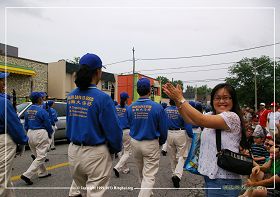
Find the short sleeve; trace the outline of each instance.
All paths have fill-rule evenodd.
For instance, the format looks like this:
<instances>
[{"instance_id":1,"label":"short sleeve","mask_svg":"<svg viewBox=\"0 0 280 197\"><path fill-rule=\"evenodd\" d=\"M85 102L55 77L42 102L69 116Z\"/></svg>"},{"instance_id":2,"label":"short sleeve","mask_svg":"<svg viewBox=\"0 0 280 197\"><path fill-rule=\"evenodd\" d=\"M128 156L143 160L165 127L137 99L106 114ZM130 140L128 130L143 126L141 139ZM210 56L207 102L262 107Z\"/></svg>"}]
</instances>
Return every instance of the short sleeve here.
<instances>
[{"instance_id":1,"label":"short sleeve","mask_svg":"<svg viewBox=\"0 0 280 197\"><path fill-rule=\"evenodd\" d=\"M223 113L219 114L224 120L229 128L230 128L231 132L240 132L241 126L241 122L239 117L236 113L232 112L221 112Z\"/></svg>"}]
</instances>

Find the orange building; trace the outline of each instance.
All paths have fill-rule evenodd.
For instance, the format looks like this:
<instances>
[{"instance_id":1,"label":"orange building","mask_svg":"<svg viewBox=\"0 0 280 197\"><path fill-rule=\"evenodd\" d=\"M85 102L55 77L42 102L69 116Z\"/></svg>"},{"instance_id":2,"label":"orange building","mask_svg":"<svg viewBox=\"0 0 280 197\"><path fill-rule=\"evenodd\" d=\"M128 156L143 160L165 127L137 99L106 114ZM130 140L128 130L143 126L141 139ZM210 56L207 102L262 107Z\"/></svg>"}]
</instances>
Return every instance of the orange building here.
<instances>
[{"instance_id":1,"label":"orange building","mask_svg":"<svg viewBox=\"0 0 280 197\"><path fill-rule=\"evenodd\" d=\"M151 99L154 101L159 103L161 100L161 82L153 78L137 73L135 73L134 82L135 80L135 87L133 92L133 74L127 75L118 75L118 102L120 102L120 93L123 92L127 92L130 98L128 100L128 104L129 106L132 102L133 96L134 93L134 101L136 101L139 97L139 96L137 92L137 81L142 78L148 78L150 81L152 90Z\"/></svg>"}]
</instances>

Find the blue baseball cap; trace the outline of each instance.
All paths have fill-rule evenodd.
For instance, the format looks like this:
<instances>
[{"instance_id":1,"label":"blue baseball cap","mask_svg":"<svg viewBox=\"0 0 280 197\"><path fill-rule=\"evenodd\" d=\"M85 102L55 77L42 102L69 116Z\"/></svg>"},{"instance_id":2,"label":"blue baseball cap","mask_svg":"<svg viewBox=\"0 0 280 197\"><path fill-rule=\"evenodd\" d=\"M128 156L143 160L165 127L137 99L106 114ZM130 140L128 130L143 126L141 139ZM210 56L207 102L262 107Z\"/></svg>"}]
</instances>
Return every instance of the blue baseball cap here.
<instances>
[{"instance_id":1,"label":"blue baseball cap","mask_svg":"<svg viewBox=\"0 0 280 197\"><path fill-rule=\"evenodd\" d=\"M79 64L81 65L85 65L89 66L89 68L93 70L104 67L105 68L107 68L102 65L102 62L99 56L98 56L94 54L88 53L86 54L80 58Z\"/></svg>"},{"instance_id":2,"label":"blue baseball cap","mask_svg":"<svg viewBox=\"0 0 280 197\"><path fill-rule=\"evenodd\" d=\"M31 101L35 101L35 103L38 99L43 97L42 93L40 92L32 92L30 95L30 97Z\"/></svg>"},{"instance_id":3,"label":"blue baseball cap","mask_svg":"<svg viewBox=\"0 0 280 197\"><path fill-rule=\"evenodd\" d=\"M129 96L127 92L122 92L120 95L121 100L122 99L126 99L130 97Z\"/></svg>"},{"instance_id":4,"label":"blue baseball cap","mask_svg":"<svg viewBox=\"0 0 280 197\"><path fill-rule=\"evenodd\" d=\"M142 78L138 80L137 85L137 89L143 89L141 90L148 89L146 90L150 89L150 80L146 78Z\"/></svg>"},{"instance_id":5,"label":"blue baseball cap","mask_svg":"<svg viewBox=\"0 0 280 197\"><path fill-rule=\"evenodd\" d=\"M48 95L44 92L38 92L43 96L41 97L46 97Z\"/></svg>"},{"instance_id":6,"label":"blue baseball cap","mask_svg":"<svg viewBox=\"0 0 280 197\"><path fill-rule=\"evenodd\" d=\"M0 79L1 79L5 78L9 76L9 73L1 72L0 73Z\"/></svg>"},{"instance_id":7,"label":"blue baseball cap","mask_svg":"<svg viewBox=\"0 0 280 197\"><path fill-rule=\"evenodd\" d=\"M48 106L52 106L54 103L54 101L52 100L50 100L47 102Z\"/></svg>"}]
</instances>

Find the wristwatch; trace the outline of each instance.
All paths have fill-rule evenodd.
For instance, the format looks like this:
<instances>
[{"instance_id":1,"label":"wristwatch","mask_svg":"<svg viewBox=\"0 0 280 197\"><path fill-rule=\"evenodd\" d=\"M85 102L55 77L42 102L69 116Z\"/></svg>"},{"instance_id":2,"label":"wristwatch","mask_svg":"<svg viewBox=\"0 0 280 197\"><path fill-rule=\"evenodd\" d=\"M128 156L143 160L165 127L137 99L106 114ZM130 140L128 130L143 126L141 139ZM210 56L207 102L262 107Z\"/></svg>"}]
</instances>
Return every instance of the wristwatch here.
<instances>
[{"instance_id":1,"label":"wristwatch","mask_svg":"<svg viewBox=\"0 0 280 197\"><path fill-rule=\"evenodd\" d=\"M181 109L182 108L182 104L186 102L187 102L184 98L183 99L179 101L179 104L178 109Z\"/></svg>"}]
</instances>

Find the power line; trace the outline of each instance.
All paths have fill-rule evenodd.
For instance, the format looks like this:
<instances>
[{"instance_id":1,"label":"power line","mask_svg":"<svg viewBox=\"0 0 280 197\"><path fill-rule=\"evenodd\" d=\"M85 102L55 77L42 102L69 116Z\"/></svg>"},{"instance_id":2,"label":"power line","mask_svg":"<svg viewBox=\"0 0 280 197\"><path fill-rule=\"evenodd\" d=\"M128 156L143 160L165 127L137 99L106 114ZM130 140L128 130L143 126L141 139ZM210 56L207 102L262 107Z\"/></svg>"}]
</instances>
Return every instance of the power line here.
<instances>
[{"instance_id":1,"label":"power line","mask_svg":"<svg viewBox=\"0 0 280 197\"><path fill-rule=\"evenodd\" d=\"M165 68L157 69L141 70L140 70L136 72L142 71L140 72L147 71L151 71L162 70L166 70L171 69L169 70L175 69L190 68L202 67L206 67L218 65L232 64L237 63L240 61L236 61L234 62L227 62L219 63L209 64L203 65L189 66L173 67Z\"/></svg>"},{"instance_id":2,"label":"power line","mask_svg":"<svg viewBox=\"0 0 280 197\"><path fill-rule=\"evenodd\" d=\"M178 69L189 68L204 67L208 67L218 65L232 64L237 63L239 62L237 61L233 62L229 62L219 63L209 64L203 65L187 66L175 67L163 68L157 69L153 69L139 70L135 72L139 72L152 71L163 70L167 70L171 69L169 70ZM123 74L130 73L131 71L127 72L120 73Z\"/></svg>"},{"instance_id":3,"label":"power line","mask_svg":"<svg viewBox=\"0 0 280 197\"><path fill-rule=\"evenodd\" d=\"M177 59L187 59L192 58L205 57L210 56L221 55L226 54L239 52L244 51L256 49L280 44L280 42L278 42L274 44L270 44L258 46L244 49L239 50L235 50L226 52L214 53L210 54L198 55L190 56L174 57L170 57L152 58L140 58L134 60L136 61L155 60L160 60ZM107 64L104 64L104 66L107 66L116 64L121 63L134 61L131 59L127 59L129 60L124 60Z\"/></svg>"},{"instance_id":4,"label":"power line","mask_svg":"<svg viewBox=\"0 0 280 197\"><path fill-rule=\"evenodd\" d=\"M120 63L132 61L133 60L128 59L130 60L125 60L112 63L106 64L103 65L106 66L107 66Z\"/></svg>"},{"instance_id":5,"label":"power line","mask_svg":"<svg viewBox=\"0 0 280 197\"><path fill-rule=\"evenodd\" d=\"M146 74L145 72L145 75L153 75L168 74L182 73L195 72L210 71L216 70L220 70L229 69L227 68L218 68L214 69L209 69L195 70L190 71L178 72L174 72L160 73L150 73Z\"/></svg>"},{"instance_id":6,"label":"power line","mask_svg":"<svg viewBox=\"0 0 280 197\"><path fill-rule=\"evenodd\" d=\"M245 51L256 49L262 48L270 46L272 46L280 44L280 42L278 42L274 44L261 45L261 46L252 47L238 50L229 51L225 52L214 53L210 54L196 55L190 56L174 57L167 57L151 58L139 58L138 61L145 61L150 60L148 61L159 60L165 60L182 59L186 59L195 58L204 57L220 55L228 54L233 53Z\"/></svg>"},{"instance_id":7,"label":"power line","mask_svg":"<svg viewBox=\"0 0 280 197\"><path fill-rule=\"evenodd\" d=\"M227 79L225 78L217 78L213 79L214 78L210 79L206 79L200 80L195 80L183 81L181 82L188 83L203 82L217 81L221 81Z\"/></svg>"}]
</instances>

